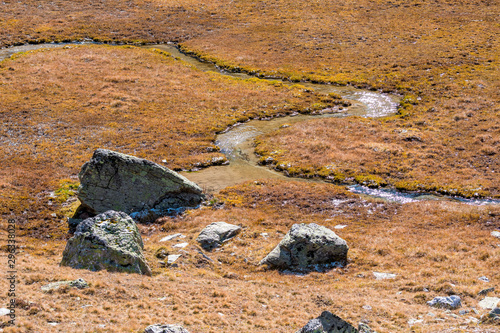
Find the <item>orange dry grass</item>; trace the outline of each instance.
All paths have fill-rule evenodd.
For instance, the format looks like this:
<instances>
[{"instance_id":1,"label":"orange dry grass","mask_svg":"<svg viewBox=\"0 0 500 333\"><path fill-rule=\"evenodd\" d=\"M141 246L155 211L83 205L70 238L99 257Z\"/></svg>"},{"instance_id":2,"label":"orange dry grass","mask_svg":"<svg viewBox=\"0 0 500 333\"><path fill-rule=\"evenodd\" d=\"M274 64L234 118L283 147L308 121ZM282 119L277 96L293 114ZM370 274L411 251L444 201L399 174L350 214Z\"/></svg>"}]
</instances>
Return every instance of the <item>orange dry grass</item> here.
<instances>
[{"instance_id":1,"label":"orange dry grass","mask_svg":"<svg viewBox=\"0 0 500 333\"><path fill-rule=\"evenodd\" d=\"M422 127L406 127L395 121L376 121L364 119L340 119L336 118L303 122L258 138L256 152L262 156L261 160L271 157L273 167L284 171L293 176L305 177L318 176L338 181L352 181L371 186L385 185L389 184L402 189L432 191L455 195L468 196L500 195L498 176L500 162L494 149L486 151L483 145L484 140L496 140L489 134L476 134L473 142L460 142L458 146L449 143L453 138L444 138L436 128ZM489 131L485 122L484 128L485 132Z\"/></svg>"},{"instance_id":2,"label":"orange dry grass","mask_svg":"<svg viewBox=\"0 0 500 333\"><path fill-rule=\"evenodd\" d=\"M319 100L317 95L294 88L289 88L256 79L246 81L228 78L212 73L203 73L169 57L166 53L129 47L89 46L34 52L0 63L0 116L2 123L0 152L3 157L1 214L12 212L18 215L29 208L24 218L35 220L30 223L44 222L38 226L50 237L60 235L61 228L50 231L53 219L50 215L57 209L56 205L48 207L47 191L55 190L59 179L75 177L83 163L89 159L96 148L107 148L149 159L175 169L190 167L195 164L205 166L222 162L224 158L213 144L215 133L238 121L302 110Z\"/></svg>"},{"instance_id":3,"label":"orange dry grass","mask_svg":"<svg viewBox=\"0 0 500 333\"><path fill-rule=\"evenodd\" d=\"M455 294L462 296L463 309L477 308L479 290L499 283L500 248L489 231L500 226L498 208L443 202L426 202L403 205L363 200L334 185L297 182L260 181L248 183L225 190L218 199L226 205L221 209L207 208L188 212L184 217L163 219L165 231L158 225L141 226L147 259L153 269L153 277L81 270L58 266L65 242L21 239L23 246L19 254L20 270L18 326L5 332L35 331L40 332L68 331L139 332L151 323L180 323L192 332L293 332L326 309L356 325L362 319L379 332L409 332L408 319L423 317L424 323L411 327L416 332L446 332L451 329L457 332L495 332L495 326L466 324L470 316L477 318L487 311L454 318L443 310L431 309L424 302L436 296ZM346 228L334 231L350 245L348 267L324 273L314 273L304 276L289 275L261 268L257 264L280 240L293 224L312 222L332 228L338 224L346 224ZM224 244L220 250L205 254L214 262L201 257L195 238L205 225L217 221L224 221L243 226L241 234ZM39 288L49 282L81 277L92 284L89 290L67 289L44 295ZM161 246L171 253L182 253L178 268L161 268L155 254ZM373 271L398 274L396 280L374 280ZM160 243L162 236L182 232L186 238ZM179 242L189 242L184 252L171 247ZM485 274L491 282L487 284L477 279ZM47 322L58 322L58 326L50 326ZM4 288L6 281L1 279L0 287ZM240 198L239 203L227 198ZM436 317L427 316L431 311Z\"/></svg>"}]
</instances>

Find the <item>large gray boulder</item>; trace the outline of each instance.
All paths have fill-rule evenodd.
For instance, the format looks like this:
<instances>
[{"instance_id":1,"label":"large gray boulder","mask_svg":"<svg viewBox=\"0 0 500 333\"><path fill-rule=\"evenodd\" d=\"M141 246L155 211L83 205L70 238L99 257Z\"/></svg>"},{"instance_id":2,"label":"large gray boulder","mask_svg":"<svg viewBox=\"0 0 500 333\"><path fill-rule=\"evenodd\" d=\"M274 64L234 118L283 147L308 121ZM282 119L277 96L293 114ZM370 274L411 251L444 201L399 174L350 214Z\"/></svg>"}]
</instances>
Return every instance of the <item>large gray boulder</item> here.
<instances>
[{"instance_id":1,"label":"large gray boulder","mask_svg":"<svg viewBox=\"0 0 500 333\"><path fill-rule=\"evenodd\" d=\"M261 265L266 264L272 268L287 269L297 271L319 270L337 265L345 265L347 261L348 246L344 240L337 236L334 232L327 228L313 223L309 224L294 224L291 229L282 240L260 263Z\"/></svg>"},{"instance_id":2,"label":"large gray boulder","mask_svg":"<svg viewBox=\"0 0 500 333\"><path fill-rule=\"evenodd\" d=\"M108 211L94 217L86 219L79 224L73 237L68 240L61 263L62 266L69 266L75 268L96 271L105 269L109 271L115 271L151 275L151 271L144 259L142 252L143 248L143 242L136 224L132 218L123 212Z\"/></svg>"},{"instance_id":3,"label":"large gray boulder","mask_svg":"<svg viewBox=\"0 0 500 333\"><path fill-rule=\"evenodd\" d=\"M224 242L230 239L235 236L241 231L241 227L223 222L214 222L209 225L203 229L199 235L196 240L205 250L210 251L215 248L220 246Z\"/></svg>"},{"instance_id":4,"label":"large gray boulder","mask_svg":"<svg viewBox=\"0 0 500 333\"><path fill-rule=\"evenodd\" d=\"M204 198L201 188L186 178L167 168L150 161L132 156L104 149L97 149L94 153L92 159L83 165L79 175L81 184L78 190L78 198L81 202L80 212L85 212L92 216L109 210L122 211L137 219L150 215L159 216L168 214L185 208L198 206Z\"/></svg>"},{"instance_id":5,"label":"large gray boulder","mask_svg":"<svg viewBox=\"0 0 500 333\"><path fill-rule=\"evenodd\" d=\"M453 310L458 308L461 307L461 298L456 295L452 295L448 297L436 297L432 300L427 302L428 305L433 307Z\"/></svg>"},{"instance_id":6,"label":"large gray boulder","mask_svg":"<svg viewBox=\"0 0 500 333\"><path fill-rule=\"evenodd\" d=\"M147 333L190 333L180 325L166 325L154 324L156 325L151 325L146 328L144 332Z\"/></svg>"},{"instance_id":7,"label":"large gray boulder","mask_svg":"<svg viewBox=\"0 0 500 333\"><path fill-rule=\"evenodd\" d=\"M358 333L358 329L353 326L339 317L335 315L328 311L324 311L319 317L311 320L302 328L295 333Z\"/></svg>"}]
</instances>

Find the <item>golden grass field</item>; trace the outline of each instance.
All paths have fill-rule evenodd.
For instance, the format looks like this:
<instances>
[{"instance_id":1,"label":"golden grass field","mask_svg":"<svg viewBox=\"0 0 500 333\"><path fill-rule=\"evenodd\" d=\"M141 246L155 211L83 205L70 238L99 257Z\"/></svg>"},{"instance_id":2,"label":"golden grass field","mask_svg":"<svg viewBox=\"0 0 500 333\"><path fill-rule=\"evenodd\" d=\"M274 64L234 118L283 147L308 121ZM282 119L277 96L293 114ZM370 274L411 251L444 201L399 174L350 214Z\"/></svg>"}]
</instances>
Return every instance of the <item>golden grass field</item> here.
<instances>
[{"instance_id":1,"label":"golden grass field","mask_svg":"<svg viewBox=\"0 0 500 333\"><path fill-rule=\"evenodd\" d=\"M326 98L300 88L257 79L238 80L196 70L163 52L128 46L103 46L91 45L29 52L0 62L0 155L0 206L2 238L9 218L18 221L18 315L15 327L4 327L3 332L140 332L153 323L180 323L192 332L294 332L326 309L355 325L364 320L378 332L499 332L499 325L474 323L487 311L476 313L479 290L492 286L499 290L500 242L489 233L500 228L500 208L439 201L399 204L361 198L336 185L286 181L262 181L245 183L216 193L205 207L139 227L145 243L145 255L153 271L153 277L78 270L58 266L68 236L65 218L75 210L76 173L96 148L107 148L142 157L178 170L218 163L225 158L213 143L217 133L241 120L308 111ZM0 46L90 39L99 42L133 44L175 42L184 51L213 62L223 68L290 80L350 85L400 94L403 98L397 115L380 119L340 118L302 122L258 138L256 150L265 158L271 156L275 167L294 176L349 180L374 186L387 185L402 189L435 191L463 196L500 197L499 23L500 3L493 1L366 1L315 1L311 2L226 0L214 2L166 0L96 1L0 1ZM303 276L289 275L261 268L256 264L274 247L293 224L312 222L329 227L345 223L345 229L335 230L349 244L349 263L345 268ZM244 231L217 252L207 254L214 262L200 256L195 239L204 226L217 220L244 226ZM189 243L177 268L162 268L155 255L160 250L173 253L172 243L158 243L163 236L180 231ZM436 296L460 294L466 315L429 308L425 302ZM45 295L39 288L49 282L82 277L92 285L88 290L67 289ZM398 274L396 280L375 280L373 271ZM424 319L423 323L408 325L409 319ZM0 292L0 308L9 300ZM7 289L7 280L1 279L0 290ZM477 279L487 275L489 284Z\"/></svg>"}]
</instances>

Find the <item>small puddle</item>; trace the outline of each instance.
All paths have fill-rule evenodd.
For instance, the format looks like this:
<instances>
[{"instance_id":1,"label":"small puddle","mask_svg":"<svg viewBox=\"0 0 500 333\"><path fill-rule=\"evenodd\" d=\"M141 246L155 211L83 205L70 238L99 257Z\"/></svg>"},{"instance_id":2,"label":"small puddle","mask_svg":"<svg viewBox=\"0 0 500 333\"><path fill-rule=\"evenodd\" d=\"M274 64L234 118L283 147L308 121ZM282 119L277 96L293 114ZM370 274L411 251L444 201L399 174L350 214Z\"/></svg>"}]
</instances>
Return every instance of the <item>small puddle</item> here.
<instances>
[{"instance_id":1,"label":"small puddle","mask_svg":"<svg viewBox=\"0 0 500 333\"><path fill-rule=\"evenodd\" d=\"M292 124L313 119L332 117L357 116L374 118L387 116L395 113L400 100L399 96L346 86L335 86L327 84L317 84L300 82L300 84L317 92L326 94L334 93L351 102L351 106L339 113L318 115L300 115L277 118L269 120L252 120L234 127L217 136L216 144L227 157L230 165L220 166L214 166L193 172L181 172L185 176L196 183L209 193L217 192L224 188L238 184L245 181L261 179L291 179L286 176L267 167L258 165L258 158L254 152L254 140L257 136L275 131L285 124ZM494 204L500 204L500 200L494 199L470 199L440 196L417 192L413 193L384 188L374 189L359 185L349 185L348 189L363 196L379 198L392 202L407 203L422 200L453 200L475 205ZM221 74L237 78L246 79L255 77L244 73L232 73L221 70L215 65L184 54L171 44L141 46L145 48L155 48L163 50L203 71L213 71ZM63 47L67 45L81 45L100 44L90 41L83 42L36 44L31 44L0 49L0 61L7 58L16 53L46 48L52 48ZM322 180L314 179L292 178L295 180L307 182L322 182ZM273 78L286 84L296 84Z\"/></svg>"}]
</instances>

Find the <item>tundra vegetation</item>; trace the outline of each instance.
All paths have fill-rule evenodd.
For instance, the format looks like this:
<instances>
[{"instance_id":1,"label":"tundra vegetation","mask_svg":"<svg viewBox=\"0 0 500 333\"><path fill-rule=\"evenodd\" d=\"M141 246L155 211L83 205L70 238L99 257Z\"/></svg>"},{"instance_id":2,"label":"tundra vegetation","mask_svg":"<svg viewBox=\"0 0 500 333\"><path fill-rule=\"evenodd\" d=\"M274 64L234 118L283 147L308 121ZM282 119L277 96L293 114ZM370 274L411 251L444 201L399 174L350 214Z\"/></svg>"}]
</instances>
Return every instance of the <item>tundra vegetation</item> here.
<instances>
[{"instance_id":1,"label":"tundra vegetation","mask_svg":"<svg viewBox=\"0 0 500 333\"><path fill-rule=\"evenodd\" d=\"M144 254L153 276L87 271L58 266L68 237L66 219L76 208L77 172L98 147L143 157L176 170L217 164L225 159L214 144L216 133L247 119L311 111L332 101L301 87L257 79L239 80L199 71L161 51L130 46L92 45L28 52L0 62L0 154L0 198L1 230L6 231L9 217L17 220L19 242L16 327L5 327L4 332L50 332L55 331L140 332L153 323L180 323L192 332L294 332L325 309L354 324L363 321L379 332L408 332L436 332L497 332L496 323L477 324L478 291L493 286L499 287L500 246L490 232L500 228L500 208L496 205L476 206L444 201L428 201L400 204L362 198L332 184L264 180L244 183L215 193L205 207L138 226L144 241ZM181 49L229 71L241 71L263 76L362 87L402 95L397 114L380 119L349 118L306 121L258 138L256 151L274 167L295 176L357 182L371 186L392 186L400 189L433 191L469 197L500 197L499 165L500 127L498 1L389 0L330 1L166 0L94 1L3 0L0 4L0 48L19 44L85 40L116 44L178 43ZM302 276L285 274L257 265L296 223L316 223L332 229L349 244L348 265L323 273L315 272ZM201 230L216 220L242 226L242 232L215 251L202 255L195 240ZM460 295L465 315L433 309L425 303L437 296ZM174 241L159 242L166 234L182 233L189 244L173 268L161 264L166 255L178 253ZM82 278L91 286L85 289L62 288L45 294L40 288L52 282ZM375 280L373 271L397 274L394 280ZM7 280L1 279L0 288L7 291ZM477 279L486 275L490 283Z\"/></svg>"}]
</instances>

